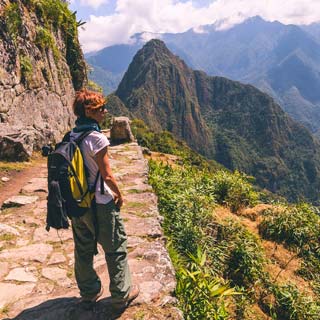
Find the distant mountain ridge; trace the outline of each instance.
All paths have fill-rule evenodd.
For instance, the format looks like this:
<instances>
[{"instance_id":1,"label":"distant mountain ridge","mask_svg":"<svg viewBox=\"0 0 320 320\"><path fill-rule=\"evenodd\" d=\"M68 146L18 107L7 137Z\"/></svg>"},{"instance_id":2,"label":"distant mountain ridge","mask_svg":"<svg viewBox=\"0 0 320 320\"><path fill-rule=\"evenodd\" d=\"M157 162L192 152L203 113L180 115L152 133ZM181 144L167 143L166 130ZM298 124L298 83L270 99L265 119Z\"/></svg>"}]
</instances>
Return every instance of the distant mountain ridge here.
<instances>
[{"instance_id":1,"label":"distant mountain ridge","mask_svg":"<svg viewBox=\"0 0 320 320\"><path fill-rule=\"evenodd\" d=\"M308 127L314 133L320 136L320 28L318 23L308 26L283 25L279 22L268 22L259 17L254 17L228 30L218 32L215 25L202 27L202 33L196 32L192 29L180 34L160 34L156 35L164 41L170 50L181 57L190 68L202 70L210 75L227 77L234 80L252 84L274 97L284 110L290 114L293 118ZM113 46L106 48L87 59L88 63L101 68L98 58L104 62L103 68L110 71L110 67L106 67L106 63L118 65L117 58L122 55L123 69L116 72L125 71L136 51L142 47L145 36L141 34L137 34L132 38L136 40L134 45ZM116 89L116 81L113 87L107 93ZM98 83L100 79L94 78Z\"/></svg>"},{"instance_id":2,"label":"distant mountain ridge","mask_svg":"<svg viewBox=\"0 0 320 320\"><path fill-rule=\"evenodd\" d=\"M161 40L152 40L138 51L123 78L115 94L110 96L110 111L116 114L121 108L121 114L127 106L127 114L143 119L151 128L171 131L178 137L183 139L194 149L200 153L223 164L230 169L238 169L256 177L258 184L262 187L284 195L293 201L303 196L313 201L317 200L320 187L320 144L306 129L294 121L267 95L250 85L246 85L221 77L211 77L200 71L193 71L180 59L169 51Z\"/></svg>"}]
</instances>

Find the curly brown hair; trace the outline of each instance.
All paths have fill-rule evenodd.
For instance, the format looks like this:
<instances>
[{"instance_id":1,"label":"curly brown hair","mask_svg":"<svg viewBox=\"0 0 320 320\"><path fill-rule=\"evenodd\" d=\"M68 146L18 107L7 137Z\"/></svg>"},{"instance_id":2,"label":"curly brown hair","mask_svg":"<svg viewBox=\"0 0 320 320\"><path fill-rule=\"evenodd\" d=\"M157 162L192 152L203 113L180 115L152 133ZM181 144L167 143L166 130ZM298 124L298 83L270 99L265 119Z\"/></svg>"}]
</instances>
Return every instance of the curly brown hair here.
<instances>
[{"instance_id":1,"label":"curly brown hair","mask_svg":"<svg viewBox=\"0 0 320 320\"><path fill-rule=\"evenodd\" d=\"M88 90L84 88L76 92L75 99L73 105L73 110L74 114L78 117L82 117L85 116L85 110L90 109L96 109L102 106L106 103L106 100L104 96L100 93Z\"/></svg>"}]
</instances>

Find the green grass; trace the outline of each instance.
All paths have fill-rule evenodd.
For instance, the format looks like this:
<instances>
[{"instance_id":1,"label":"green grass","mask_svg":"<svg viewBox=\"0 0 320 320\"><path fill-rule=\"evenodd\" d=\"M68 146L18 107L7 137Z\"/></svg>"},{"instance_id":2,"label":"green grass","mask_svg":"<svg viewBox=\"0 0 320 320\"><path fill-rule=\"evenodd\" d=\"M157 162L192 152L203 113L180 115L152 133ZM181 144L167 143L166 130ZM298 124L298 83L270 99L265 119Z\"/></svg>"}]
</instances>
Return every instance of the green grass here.
<instances>
[{"instance_id":1,"label":"green grass","mask_svg":"<svg viewBox=\"0 0 320 320\"><path fill-rule=\"evenodd\" d=\"M260 305L266 313L274 319L319 319L315 316L319 310L319 303L296 288L287 284L280 286L272 280L266 269L268 261L259 238L239 222L229 219L222 219L212 214L217 204L227 206L232 212L255 204L259 201L259 195L246 177L237 172L215 171L200 170L186 165L181 167L176 166L173 168L150 160L149 181L158 196L159 213L165 217L163 225L166 235L170 240L169 253L175 267L178 283L176 293L186 319L227 319L231 316L241 319L250 319L250 311L253 304ZM291 210L282 216L275 212L266 213L260 226L264 236L276 241L286 241L296 248L300 246L305 250L308 242L308 250L315 250L319 230L317 222L319 218L314 207L301 205L294 208L299 214L296 218ZM218 299L212 297L209 288L215 288L222 294ZM223 295L226 287L235 289L229 292L233 295L227 299ZM271 297L270 303L261 301L261 293ZM232 307L227 307L229 299L233 300ZM316 263L308 260L309 264Z\"/></svg>"},{"instance_id":2,"label":"green grass","mask_svg":"<svg viewBox=\"0 0 320 320\"><path fill-rule=\"evenodd\" d=\"M140 194L145 193L151 191L149 190L144 190L138 189L132 188L134 189L130 189L126 191L128 194Z\"/></svg>"},{"instance_id":3,"label":"green grass","mask_svg":"<svg viewBox=\"0 0 320 320\"><path fill-rule=\"evenodd\" d=\"M284 244L285 245L303 259L302 267L298 270L298 274L308 281L310 281L319 298L320 298L320 216L317 208L305 203L283 206L278 209L270 209L265 211L263 218L259 226L260 233L264 238L273 240Z\"/></svg>"},{"instance_id":4,"label":"green grass","mask_svg":"<svg viewBox=\"0 0 320 320\"><path fill-rule=\"evenodd\" d=\"M16 239L17 236L13 234L4 234L0 235L0 241L11 241L15 239Z\"/></svg>"}]
</instances>

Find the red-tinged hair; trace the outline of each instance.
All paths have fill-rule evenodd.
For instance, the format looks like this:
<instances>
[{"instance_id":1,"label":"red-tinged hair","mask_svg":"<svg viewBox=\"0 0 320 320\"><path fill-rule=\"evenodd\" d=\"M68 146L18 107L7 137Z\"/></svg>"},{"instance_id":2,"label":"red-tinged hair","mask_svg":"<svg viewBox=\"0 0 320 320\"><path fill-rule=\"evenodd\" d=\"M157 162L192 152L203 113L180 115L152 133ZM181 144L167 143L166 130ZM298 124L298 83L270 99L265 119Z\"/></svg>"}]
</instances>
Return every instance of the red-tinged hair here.
<instances>
[{"instance_id":1,"label":"red-tinged hair","mask_svg":"<svg viewBox=\"0 0 320 320\"><path fill-rule=\"evenodd\" d=\"M97 92L91 91L87 89L84 88L76 92L75 99L73 105L73 111L76 116L79 117L85 116L85 110L90 109L96 109L102 106L106 103L106 100L102 94Z\"/></svg>"}]
</instances>

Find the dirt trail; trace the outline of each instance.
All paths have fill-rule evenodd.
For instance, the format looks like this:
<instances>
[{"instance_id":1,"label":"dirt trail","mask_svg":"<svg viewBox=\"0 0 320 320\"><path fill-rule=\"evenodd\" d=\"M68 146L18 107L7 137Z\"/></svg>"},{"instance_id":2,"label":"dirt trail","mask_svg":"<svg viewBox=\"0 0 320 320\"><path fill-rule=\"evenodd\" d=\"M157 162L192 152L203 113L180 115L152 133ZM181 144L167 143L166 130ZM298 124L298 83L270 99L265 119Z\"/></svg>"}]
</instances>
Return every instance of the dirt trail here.
<instances>
[{"instance_id":1,"label":"dirt trail","mask_svg":"<svg viewBox=\"0 0 320 320\"><path fill-rule=\"evenodd\" d=\"M46 166L46 159L42 157L38 157L32 161L26 168L20 171L14 171L9 174L0 173L0 177L5 176L10 178L10 180L0 185L0 208L4 201L10 197L18 194L24 185L25 185L33 178L38 176L39 171L41 167Z\"/></svg>"},{"instance_id":2,"label":"dirt trail","mask_svg":"<svg viewBox=\"0 0 320 320\"><path fill-rule=\"evenodd\" d=\"M31 202L20 207L2 209L0 216L0 319L32 320L37 319L55 320L110 319L181 319L181 312L175 307L176 301L172 294L176 284L174 271L166 249L160 222L162 219L159 215L157 207L157 199L147 181L148 166L139 146L135 143L110 147L111 164L125 199L122 214L128 236L129 261L133 282L140 284L141 294L131 307L122 314L115 314L109 301L108 280L104 256L101 249L95 259L95 265L106 292L98 303L89 307L79 303L79 293L75 282L73 268L74 261L72 233L70 229L57 233L53 229L48 233L44 230L46 214L46 180L47 172L44 160L16 175L12 178L8 192L2 196L3 199L17 194L22 189L23 193Z\"/></svg>"}]
</instances>

